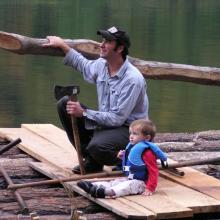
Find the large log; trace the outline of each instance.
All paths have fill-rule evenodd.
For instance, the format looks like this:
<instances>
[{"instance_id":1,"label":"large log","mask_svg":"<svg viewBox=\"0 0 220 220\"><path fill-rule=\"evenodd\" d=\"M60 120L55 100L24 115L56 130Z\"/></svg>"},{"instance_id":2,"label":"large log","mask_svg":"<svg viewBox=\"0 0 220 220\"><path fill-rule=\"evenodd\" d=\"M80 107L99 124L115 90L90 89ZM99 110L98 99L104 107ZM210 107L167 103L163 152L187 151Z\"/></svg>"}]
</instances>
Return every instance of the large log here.
<instances>
[{"instance_id":1,"label":"large log","mask_svg":"<svg viewBox=\"0 0 220 220\"><path fill-rule=\"evenodd\" d=\"M189 65L182 64L168 63L149 61L141 60L133 57L129 57L129 59L141 72L145 78L150 79L160 79L182 81L186 81L200 84L213 85L220 86L220 68L209 67L205 67ZM41 45L48 41L45 39L32 38L16 34L4 32L0 31L0 48L19 54L49 55L52 56L64 56L63 52L59 49L55 48L46 48ZM99 43L95 41L91 40L81 39L75 40L65 39L65 42L71 47L75 49L81 53L89 59L93 59L98 58L99 54Z\"/></svg>"},{"instance_id":2,"label":"large log","mask_svg":"<svg viewBox=\"0 0 220 220\"><path fill-rule=\"evenodd\" d=\"M47 55L52 56L64 56L64 53L59 48L42 47L43 44L48 42L48 40L46 39L32 38L12 33L9 33L0 31L0 48L19 54ZM82 54L88 58L93 59L97 58L99 55L99 43L91 40L78 39L74 40L65 39L65 42L71 47L82 53Z\"/></svg>"}]
</instances>

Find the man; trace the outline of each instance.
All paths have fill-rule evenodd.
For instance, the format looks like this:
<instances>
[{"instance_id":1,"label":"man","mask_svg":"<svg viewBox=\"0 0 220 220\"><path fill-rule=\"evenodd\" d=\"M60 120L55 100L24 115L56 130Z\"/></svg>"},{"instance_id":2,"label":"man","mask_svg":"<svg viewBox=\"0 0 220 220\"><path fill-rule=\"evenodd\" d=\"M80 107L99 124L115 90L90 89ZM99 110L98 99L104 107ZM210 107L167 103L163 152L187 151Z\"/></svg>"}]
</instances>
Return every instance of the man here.
<instances>
[{"instance_id":1,"label":"man","mask_svg":"<svg viewBox=\"0 0 220 220\"><path fill-rule=\"evenodd\" d=\"M130 123L137 119L144 118L148 118L148 98L146 92L146 83L141 73L129 62L127 58L130 41L126 32L116 27L112 27L107 30L100 30L96 33L102 36L102 41L100 45L100 58L96 60L88 60L75 50L70 48L60 37L52 36L46 38L50 41L43 46L50 47L57 47L63 50L66 55L64 59L65 65L71 66L82 73L85 80L90 83L95 83L97 88L98 102L98 110L93 110L78 102L74 102L70 101L65 97L58 101L58 112L63 126L67 133L68 137L72 144L74 143L71 124L70 115L77 117L82 151L84 159L84 165L86 172L94 172L101 171L104 165L113 165L120 163L117 157L117 152L126 146L129 136L128 128ZM80 168L78 164L77 166L73 168L73 172L80 173Z\"/></svg>"}]
</instances>

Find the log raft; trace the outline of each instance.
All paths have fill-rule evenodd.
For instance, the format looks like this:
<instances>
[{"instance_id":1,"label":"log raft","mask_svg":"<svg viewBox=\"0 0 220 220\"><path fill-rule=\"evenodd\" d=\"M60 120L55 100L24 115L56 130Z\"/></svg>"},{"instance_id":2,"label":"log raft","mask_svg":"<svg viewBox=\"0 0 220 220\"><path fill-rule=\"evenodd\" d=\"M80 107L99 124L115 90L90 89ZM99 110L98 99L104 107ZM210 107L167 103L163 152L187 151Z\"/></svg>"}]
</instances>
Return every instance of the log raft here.
<instances>
[{"instance_id":1,"label":"log raft","mask_svg":"<svg viewBox=\"0 0 220 220\"><path fill-rule=\"evenodd\" d=\"M70 194L61 184L57 184L52 187L49 185L44 185L44 186L25 189L19 189L19 191L28 206L30 213L35 213L39 216L41 220L70 220L71 211L74 207L82 211L87 219L91 219L102 220L102 219L113 220L117 218L115 214L108 211L100 206L96 205L82 196L75 194L76 195ZM21 182L25 183L29 182L47 180L48 178L32 169L28 164L37 161L29 155L23 152L15 146L1 155L0 160L0 165L5 168L15 184ZM0 220L5 220L24 219L31 220L30 214L20 214L20 207L12 191L7 189L7 185L1 173L0 174ZM0 138L0 150L7 144L6 140Z\"/></svg>"},{"instance_id":2,"label":"log raft","mask_svg":"<svg viewBox=\"0 0 220 220\"><path fill-rule=\"evenodd\" d=\"M53 175L59 176L60 172L53 174L43 166L44 162L36 162L35 158L47 161L50 165L55 160L56 166L65 165L61 170L64 170L68 164L72 165L73 159L68 159L68 161L63 161L64 155L60 154L52 156L50 148L52 147L53 151L66 152L65 157L69 157L73 148L64 135L64 132L51 125L34 124L36 125L23 124L20 128L0 128L0 139L3 138L2 145L0 140L0 148L8 144L8 140L15 139L12 137L21 137L22 141L17 147L14 147L1 155L0 164L5 168L15 184L33 182L45 180L46 177L42 175L47 173L48 176ZM71 207L75 207L79 210L83 211L83 216L89 219L125 219L108 211L104 208L81 196L72 194L64 184L51 186L47 185L33 188L18 189L31 211L36 212L40 219L70 219ZM187 133L165 133L157 134L155 141L163 150L167 152L169 157L179 161L183 161L197 158L204 158L213 157L219 155L219 151L220 131L205 131L207 132ZM194 191L188 191L190 189L182 188L181 184L175 186L162 177L159 181L158 192L155 196L146 200L156 198L156 205L159 199L163 199L170 198L169 203L171 207L179 208L174 205L176 200L187 206L191 207L195 213L192 215L197 219L203 219L207 215L207 220L212 218L219 214L220 205L215 203L211 198ZM0 219L15 219L19 210L19 206L14 196L12 191L8 190L5 182L0 172ZM210 175L220 178L218 165L205 166L198 167L199 170ZM207 194L218 189L207 184L206 187L198 188L201 183L199 179L191 179L187 184L194 183L191 187L193 188L197 187L200 193L208 188L212 189ZM145 204L142 200L145 198L136 197L132 198L136 205L131 208L137 208L143 210L139 204L155 208L151 203ZM164 213L162 208L157 219L168 219L174 214L170 213ZM179 211L175 214L176 219L183 219L183 213ZM188 196L192 196L192 207L187 203L185 204L185 198L189 203ZM118 201L121 205L130 202L122 198ZM187 169L187 175L195 175L197 171L192 172ZM184 211L186 215L190 214L188 209ZM161 208L165 204L159 200ZM213 198L217 197L220 198L215 192ZM178 177L177 181L181 181L184 179ZM99 203L107 202L111 200L104 200ZM194 180L197 180L198 184L195 184ZM39 171L43 174L40 174L35 171ZM47 157L42 157L46 153ZM111 201L111 206L115 201ZM112 209L114 213L115 206ZM127 213L131 211L126 209ZM167 195L163 198L164 193ZM188 195L184 197L184 193ZM200 175L201 179L204 176Z\"/></svg>"},{"instance_id":3,"label":"log raft","mask_svg":"<svg viewBox=\"0 0 220 220\"><path fill-rule=\"evenodd\" d=\"M133 65L135 65L141 72L146 79L166 80L170 80L191 82L199 84L220 86L220 68L196 66L183 64L168 63L151 61L147 61L132 57L129 57L129 59ZM0 48L14 53L21 54L43 55L54 56L64 56L64 53L60 49L56 48L47 48L41 46L48 41L46 38L42 39L36 38L32 38L25 36L17 34L0 31ZM70 47L75 49L81 53L89 59L95 59L99 57L99 43L95 41L86 39L79 39L73 40L69 39L65 39L65 41Z\"/></svg>"}]
</instances>

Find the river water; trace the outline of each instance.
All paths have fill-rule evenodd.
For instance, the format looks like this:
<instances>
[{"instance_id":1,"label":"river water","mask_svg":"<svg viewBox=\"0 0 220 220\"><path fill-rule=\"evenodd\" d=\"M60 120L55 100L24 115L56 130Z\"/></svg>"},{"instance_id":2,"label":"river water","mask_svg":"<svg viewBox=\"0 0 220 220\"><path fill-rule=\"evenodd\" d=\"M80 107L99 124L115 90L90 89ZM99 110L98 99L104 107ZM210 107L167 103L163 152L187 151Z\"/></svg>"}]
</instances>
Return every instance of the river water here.
<instances>
[{"instance_id":1,"label":"river water","mask_svg":"<svg viewBox=\"0 0 220 220\"><path fill-rule=\"evenodd\" d=\"M54 0L43 1L39 0L9 0L0 0L0 30L38 38L44 38L48 35L57 35L65 38L76 39L85 38L100 41L95 30L116 25L120 26L127 30L130 36L132 44L130 51L131 56L146 60L165 62L188 64L202 66L220 67L220 27L220 0L121 0L116 1L112 0L66 0L62 1ZM32 55L17 55L0 49L0 127L19 127L23 123L50 123L61 126L57 116L55 100L53 96L53 85L58 84L63 85L78 84L81 88L80 100L92 107L96 107L96 92L95 87L84 82L80 74L62 65L62 58ZM182 82L151 80L147 80L150 105L150 117L156 124L159 132L186 132L216 129L220 129L220 88L216 86L208 86Z\"/></svg>"}]
</instances>

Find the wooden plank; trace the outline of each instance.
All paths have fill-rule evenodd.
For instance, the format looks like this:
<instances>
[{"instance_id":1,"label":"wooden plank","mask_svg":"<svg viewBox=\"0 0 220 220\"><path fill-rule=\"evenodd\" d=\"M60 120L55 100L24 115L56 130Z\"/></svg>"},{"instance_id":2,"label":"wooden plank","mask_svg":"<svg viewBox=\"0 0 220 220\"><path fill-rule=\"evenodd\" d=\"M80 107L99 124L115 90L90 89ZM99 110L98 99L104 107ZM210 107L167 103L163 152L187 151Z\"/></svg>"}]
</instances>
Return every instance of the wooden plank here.
<instances>
[{"instance_id":1,"label":"wooden plank","mask_svg":"<svg viewBox=\"0 0 220 220\"><path fill-rule=\"evenodd\" d=\"M77 155L75 149L68 139L68 138L65 131L51 124L22 124L21 127L28 130L50 142L65 150L70 152L72 154L73 151L75 156L76 155ZM111 171L113 167L109 166L104 166L104 170L107 171Z\"/></svg>"},{"instance_id":2,"label":"wooden plank","mask_svg":"<svg viewBox=\"0 0 220 220\"><path fill-rule=\"evenodd\" d=\"M142 206L142 205L131 202L127 202L129 201L124 198L118 199L109 199L111 198L105 199L96 199L92 197L88 194L86 193L74 184L71 184L72 187L74 191L82 195L92 201L121 216L128 219L156 219L157 214Z\"/></svg>"},{"instance_id":3,"label":"wooden plank","mask_svg":"<svg viewBox=\"0 0 220 220\"><path fill-rule=\"evenodd\" d=\"M165 178L172 181L177 183L188 187L205 194L216 199L220 201L220 181L217 179L211 176L209 176L192 168L186 167L182 168L179 169L185 172L185 173L184 177L180 178L163 171L160 171L160 175Z\"/></svg>"},{"instance_id":4,"label":"wooden plank","mask_svg":"<svg viewBox=\"0 0 220 220\"><path fill-rule=\"evenodd\" d=\"M169 198L165 192L161 193L161 192L149 197L139 195L137 196L130 196L114 199L96 199L92 197L76 186L75 182L68 183L64 184L72 188L73 191L75 191L91 200L117 214L126 218L131 218L132 215L127 213L127 208L130 207L135 208L139 213L144 213L149 217L146 219L152 218L152 213L156 213L153 218L159 219L176 218L178 217L183 218L188 217L192 217L193 213L192 209L186 207L181 204L177 203ZM37 169L53 178L54 178L53 174L53 170L50 169L41 164L31 163L33 168ZM138 215L137 219L144 217L142 216ZM122 212L126 211L127 215ZM158 201L160 201L160 205L158 205ZM40 165L40 169L39 168Z\"/></svg>"},{"instance_id":5,"label":"wooden plank","mask_svg":"<svg viewBox=\"0 0 220 220\"><path fill-rule=\"evenodd\" d=\"M194 213L202 213L219 212L220 210L220 201L204 194L187 187L184 186L160 177L159 179L158 188L158 193L162 193L166 196L171 200L184 206L192 209Z\"/></svg>"},{"instance_id":6,"label":"wooden plank","mask_svg":"<svg viewBox=\"0 0 220 220\"><path fill-rule=\"evenodd\" d=\"M158 185L157 192L153 196L147 197L140 195L134 196L130 196L124 197L129 200L136 203L141 205L141 204L157 214L157 219L179 218L190 217L190 212L189 209L194 213L201 213L220 212L220 202L217 200L205 195L204 194L178 184L160 177ZM182 211L182 207L187 207L188 209Z\"/></svg>"},{"instance_id":7,"label":"wooden plank","mask_svg":"<svg viewBox=\"0 0 220 220\"><path fill-rule=\"evenodd\" d=\"M65 131L51 124L22 124L21 127L26 129L41 137L62 148L64 148L72 153L74 147L73 146L68 139L68 138ZM75 149L74 150L75 152Z\"/></svg>"},{"instance_id":8,"label":"wooden plank","mask_svg":"<svg viewBox=\"0 0 220 220\"><path fill-rule=\"evenodd\" d=\"M0 136L9 140L14 140L20 137L22 141L18 146L19 148L30 155L38 160L48 163L60 169L67 174L71 175L73 174L71 170L74 166L78 164L78 162L76 152L73 147L71 153L68 149L68 151L63 148L52 143L41 137L36 135L32 132L28 131L27 129L21 128L0 128Z\"/></svg>"},{"instance_id":9,"label":"wooden plank","mask_svg":"<svg viewBox=\"0 0 220 220\"><path fill-rule=\"evenodd\" d=\"M61 178L65 178L68 176L64 174L66 173L61 172L61 170L56 168L57 167L51 166L51 165L44 162L29 162L28 165L38 172L43 174L48 177L52 179Z\"/></svg>"},{"instance_id":10,"label":"wooden plank","mask_svg":"<svg viewBox=\"0 0 220 220\"><path fill-rule=\"evenodd\" d=\"M193 210L193 213L201 213L220 212L220 202L217 200L204 194L173 182L160 177L158 185L157 194L168 199L185 207L187 207ZM173 212L169 213L169 216L164 214L164 210L161 209L167 209L167 204L171 205L170 202L164 204L164 202L158 206L158 200L161 201L161 198L153 199L157 197L130 196L123 198L117 198L124 203L129 203L133 202L132 206L139 205L135 208L140 210L140 206L145 206L152 211L157 212L157 218L164 217L168 217L177 216L180 214ZM50 167L43 163L30 162L30 165L36 170L51 178L60 178L64 177L60 171ZM184 213L186 218L189 214L188 210L187 212L181 213L181 217L185 217L183 215ZM155 209L156 206L156 211Z\"/></svg>"},{"instance_id":11,"label":"wooden plank","mask_svg":"<svg viewBox=\"0 0 220 220\"><path fill-rule=\"evenodd\" d=\"M165 219L180 218L180 219L193 216L193 210L189 208L185 207L180 204L176 203L176 202L171 200L167 197L166 197L164 193L158 191L153 195L149 197L148 197L141 195L126 196L124 199L126 199L130 202L132 202L144 206L142 207L146 207L157 214L157 219ZM119 200L122 199L122 198L119 198Z\"/></svg>"},{"instance_id":12,"label":"wooden plank","mask_svg":"<svg viewBox=\"0 0 220 220\"><path fill-rule=\"evenodd\" d=\"M123 200L121 201L113 199L96 199L92 197L75 185L77 184L73 182L69 182L64 184L65 188L69 188L67 189L75 191L100 205L117 214L125 218L130 219L147 219L152 220L156 218L155 213L154 213L147 209L142 207L142 206L136 204L123 202ZM66 177L65 175L58 170L51 166L47 164L39 162L29 162L30 166L36 170L53 179L59 177L59 178Z\"/></svg>"}]
</instances>

